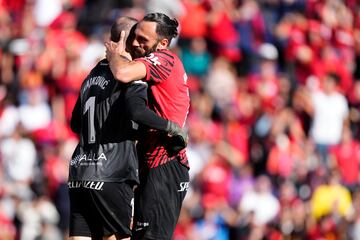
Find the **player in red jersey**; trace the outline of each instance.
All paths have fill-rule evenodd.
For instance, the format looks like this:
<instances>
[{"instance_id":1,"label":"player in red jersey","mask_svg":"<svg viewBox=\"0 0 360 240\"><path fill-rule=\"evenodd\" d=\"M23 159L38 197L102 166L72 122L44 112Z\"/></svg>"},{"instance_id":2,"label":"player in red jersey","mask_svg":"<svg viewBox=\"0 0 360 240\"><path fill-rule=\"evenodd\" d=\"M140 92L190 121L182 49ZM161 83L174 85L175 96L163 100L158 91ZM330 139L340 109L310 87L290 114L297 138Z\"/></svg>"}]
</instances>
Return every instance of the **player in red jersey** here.
<instances>
[{"instance_id":1,"label":"player in red jersey","mask_svg":"<svg viewBox=\"0 0 360 240\"><path fill-rule=\"evenodd\" d=\"M123 82L129 82L140 79L148 84L149 107L162 117L184 127L190 103L186 74L182 63L176 55L168 49L171 40L177 36L178 21L160 13L152 13L145 16L137 25L135 31L135 38L132 44L134 55L139 57L133 61L129 61L122 57L125 46L123 33L118 43L110 42L105 43L107 50L107 57L109 61L111 70L116 79ZM177 222L183 200L186 194L189 184L189 167L185 149L175 153L168 147L171 140L167 134L153 130L146 130L137 145L140 162L140 184L135 197L135 227L132 239L171 239L174 230Z\"/></svg>"}]
</instances>

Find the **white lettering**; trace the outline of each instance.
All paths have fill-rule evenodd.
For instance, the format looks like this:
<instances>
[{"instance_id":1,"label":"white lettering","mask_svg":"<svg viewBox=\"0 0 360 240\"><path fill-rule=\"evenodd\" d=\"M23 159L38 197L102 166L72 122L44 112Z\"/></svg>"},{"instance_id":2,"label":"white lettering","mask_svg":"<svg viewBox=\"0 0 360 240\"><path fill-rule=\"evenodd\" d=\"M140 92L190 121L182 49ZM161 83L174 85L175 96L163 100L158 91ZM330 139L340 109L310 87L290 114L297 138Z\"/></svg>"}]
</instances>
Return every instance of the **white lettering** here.
<instances>
[{"instance_id":1,"label":"white lettering","mask_svg":"<svg viewBox=\"0 0 360 240\"><path fill-rule=\"evenodd\" d=\"M102 160L100 159L107 160L106 155L104 153L100 153L102 154L98 157L97 161L98 161Z\"/></svg>"},{"instance_id":2,"label":"white lettering","mask_svg":"<svg viewBox=\"0 0 360 240\"><path fill-rule=\"evenodd\" d=\"M154 66L161 65L161 63L158 59L158 57L157 57L152 53L151 53L146 57Z\"/></svg>"},{"instance_id":3,"label":"white lettering","mask_svg":"<svg viewBox=\"0 0 360 240\"><path fill-rule=\"evenodd\" d=\"M104 182L90 181L69 181L68 183L68 187L69 189L76 188L85 188L95 190L103 190L103 188Z\"/></svg>"},{"instance_id":4,"label":"white lettering","mask_svg":"<svg viewBox=\"0 0 360 240\"><path fill-rule=\"evenodd\" d=\"M89 181L85 181L83 187L86 188L91 188L89 186L91 182Z\"/></svg>"},{"instance_id":5,"label":"white lettering","mask_svg":"<svg viewBox=\"0 0 360 240\"><path fill-rule=\"evenodd\" d=\"M107 161L107 158L105 154L103 153L102 153L98 156L94 155L96 154L89 154L77 155L71 159L70 164L71 166L76 165L102 165L102 160Z\"/></svg>"},{"instance_id":6,"label":"white lettering","mask_svg":"<svg viewBox=\"0 0 360 240\"><path fill-rule=\"evenodd\" d=\"M107 81L103 76L96 76L91 78L86 82L86 83L85 87L83 89L83 93L89 88L94 85L99 87L104 90L105 88L109 83L108 79Z\"/></svg>"},{"instance_id":7,"label":"white lettering","mask_svg":"<svg viewBox=\"0 0 360 240\"><path fill-rule=\"evenodd\" d=\"M94 188L96 190L102 190L102 186L104 185L104 182L97 182Z\"/></svg>"},{"instance_id":8,"label":"white lettering","mask_svg":"<svg viewBox=\"0 0 360 240\"><path fill-rule=\"evenodd\" d=\"M187 191L189 187L189 182L181 182L180 185L180 189L177 191L180 192Z\"/></svg>"},{"instance_id":9,"label":"white lettering","mask_svg":"<svg viewBox=\"0 0 360 240\"><path fill-rule=\"evenodd\" d=\"M86 162L87 157L86 159L86 154L85 154L80 158L79 162L83 161L84 159Z\"/></svg>"}]
</instances>

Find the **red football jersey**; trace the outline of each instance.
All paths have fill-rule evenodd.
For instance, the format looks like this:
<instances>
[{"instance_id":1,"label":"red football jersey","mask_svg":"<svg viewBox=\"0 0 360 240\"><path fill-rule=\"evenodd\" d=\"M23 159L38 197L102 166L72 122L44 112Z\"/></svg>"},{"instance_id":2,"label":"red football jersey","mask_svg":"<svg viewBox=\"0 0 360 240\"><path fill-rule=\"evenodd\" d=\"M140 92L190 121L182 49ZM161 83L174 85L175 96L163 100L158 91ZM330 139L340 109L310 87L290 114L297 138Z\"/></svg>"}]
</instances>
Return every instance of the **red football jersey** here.
<instances>
[{"instance_id":1,"label":"red football jersey","mask_svg":"<svg viewBox=\"0 0 360 240\"><path fill-rule=\"evenodd\" d=\"M168 50L162 50L149 54L148 56L141 58L135 60L140 61L146 65L146 76L144 80L148 82L150 91L148 91L149 107L159 115L176 123L183 127L185 123L188 114L190 103L189 91L187 83L187 77L182 63L178 57L175 54ZM170 142L170 139L162 133L155 131L149 131L147 136L138 144L140 158L143 158L147 162L149 167L155 167L173 159L178 159L184 164L188 166L186 154L184 150L175 156L171 156L166 149L166 143Z\"/></svg>"}]
</instances>

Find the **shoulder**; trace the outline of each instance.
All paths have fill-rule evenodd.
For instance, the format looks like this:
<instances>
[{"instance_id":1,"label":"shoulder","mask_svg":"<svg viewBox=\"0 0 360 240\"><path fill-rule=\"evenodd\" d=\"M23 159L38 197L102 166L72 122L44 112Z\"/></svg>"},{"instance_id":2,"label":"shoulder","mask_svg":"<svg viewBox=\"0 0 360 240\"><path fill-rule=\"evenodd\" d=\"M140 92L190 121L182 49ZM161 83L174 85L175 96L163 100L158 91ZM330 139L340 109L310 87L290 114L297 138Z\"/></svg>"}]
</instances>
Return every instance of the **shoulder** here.
<instances>
[{"instance_id":1,"label":"shoulder","mask_svg":"<svg viewBox=\"0 0 360 240\"><path fill-rule=\"evenodd\" d=\"M161 56L166 56L172 58L177 58L177 55L175 53L168 49L161 49L163 50L159 50L155 52L154 53Z\"/></svg>"},{"instance_id":2,"label":"shoulder","mask_svg":"<svg viewBox=\"0 0 360 240\"><path fill-rule=\"evenodd\" d=\"M167 50L161 50L153 52L147 55L143 58L142 59L156 66L157 65L162 65L160 64L177 61L180 59L174 53L169 50L165 49Z\"/></svg>"},{"instance_id":3,"label":"shoulder","mask_svg":"<svg viewBox=\"0 0 360 240\"><path fill-rule=\"evenodd\" d=\"M98 74L99 72L103 72L104 68L104 67L109 68L108 60L107 59L103 59L99 61L90 71L88 75L88 77L94 75L94 74Z\"/></svg>"},{"instance_id":4,"label":"shoulder","mask_svg":"<svg viewBox=\"0 0 360 240\"><path fill-rule=\"evenodd\" d=\"M101 60L100 60L95 67L95 68L104 67L108 67L109 65L109 63L107 59L105 58Z\"/></svg>"},{"instance_id":5,"label":"shoulder","mask_svg":"<svg viewBox=\"0 0 360 240\"><path fill-rule=\"evenodd\" d=\"M141 97L145 96L146 97L148 87L147 83L144 82L140 80L138 81L134 81L126 85L128 86L125 89L125 98L131 98L137 96L137 97Z\"/></svg>"},{"instance_id":6,"label":"shoulder","mask_svg":"<svg viewBox=\"0 0 360 240\"><path fill-rule=\"evenodd\" d=\"M168 49L162 49L164 50L159 50L153 53L154 55L155 56L169 60L176 61L180 61L179 57L173 52Z\"/></svg>"},{"instance_id":7,"label":"shoulder","mask_svg":"<svg viewBox=\"0 0 360 240\"><path fill-rule=\"evenodd\" d=\"M147 83L141 80L136 80L138 81L135 81L128 83L126 88L128 93L129 92L134 91L142 89L147 89L148 85Z\"/></svg>"}]
</instances>

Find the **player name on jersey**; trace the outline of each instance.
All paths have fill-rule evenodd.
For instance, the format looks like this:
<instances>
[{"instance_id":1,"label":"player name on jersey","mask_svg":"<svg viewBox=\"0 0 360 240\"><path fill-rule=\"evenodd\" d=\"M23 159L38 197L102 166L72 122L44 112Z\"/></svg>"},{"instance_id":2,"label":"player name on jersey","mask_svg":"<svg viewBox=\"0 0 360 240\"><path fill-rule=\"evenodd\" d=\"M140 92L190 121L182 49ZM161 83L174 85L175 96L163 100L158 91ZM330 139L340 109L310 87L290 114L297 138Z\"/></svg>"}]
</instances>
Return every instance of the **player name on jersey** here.
<instances>
[{"instance_id":1,"label":"player name on jersey","mask_svg":"<svg viewBox=\"0 0 360 240\"><path fill-rule=\"evenodd\" d=\"M100 87L100 88L104 90L106 86L107 85L109 84L109 80L106 79L102 76L94 76L96 77L91 77L90 79L86 81L86 83L82 89L83 93L92 86L96 85Z\"/></svg>"}]
</instances>

